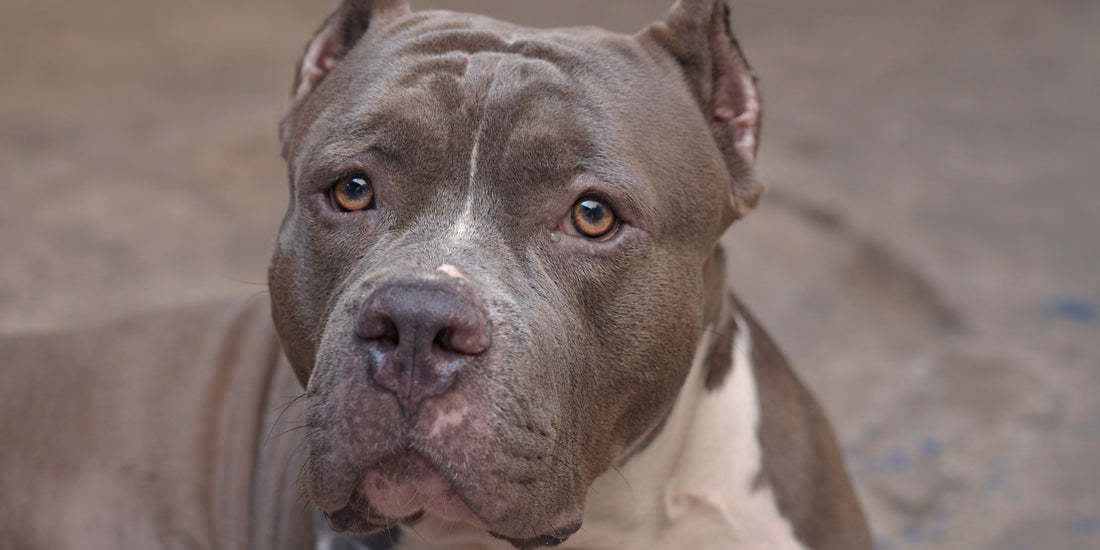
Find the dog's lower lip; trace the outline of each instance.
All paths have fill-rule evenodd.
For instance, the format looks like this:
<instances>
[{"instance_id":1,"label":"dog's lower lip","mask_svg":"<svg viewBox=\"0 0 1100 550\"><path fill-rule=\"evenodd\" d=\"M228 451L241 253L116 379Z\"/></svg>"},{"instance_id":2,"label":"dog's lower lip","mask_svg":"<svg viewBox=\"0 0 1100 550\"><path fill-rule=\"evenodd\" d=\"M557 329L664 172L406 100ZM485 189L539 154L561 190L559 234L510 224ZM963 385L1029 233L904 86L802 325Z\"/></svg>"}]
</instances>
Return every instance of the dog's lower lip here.
<instances>
[{"instance_id":1,"label":"dog's lower lip","mask_svg":"<svg viewBox=\"0 0 1100 550\"><path fill-rule=\"evenodd\" d=\"M574 534L579 531L582 525L580 521L572 524L547 535L543 535L528 539L518 539L493 532L491 532L492 536L504 540L508 541L517 548L526 549L541 547L551 547L558 546L565 543Z\"/></svg>"},{"instance_id":2,"label":"dog's lower lip","mask_svg":"<svg viewBox=\"0 0 1100 550\"><path fill-rule=\"evenodd\" d=\"M461 521L484 527L483 522L468 505L451 481L423 455L415 452L407 452L385 458L367 470L357 486L357 490L373 508L385 517L396 518L405 518L429 511L450 521Z\"/></svg>"}]
</instances>

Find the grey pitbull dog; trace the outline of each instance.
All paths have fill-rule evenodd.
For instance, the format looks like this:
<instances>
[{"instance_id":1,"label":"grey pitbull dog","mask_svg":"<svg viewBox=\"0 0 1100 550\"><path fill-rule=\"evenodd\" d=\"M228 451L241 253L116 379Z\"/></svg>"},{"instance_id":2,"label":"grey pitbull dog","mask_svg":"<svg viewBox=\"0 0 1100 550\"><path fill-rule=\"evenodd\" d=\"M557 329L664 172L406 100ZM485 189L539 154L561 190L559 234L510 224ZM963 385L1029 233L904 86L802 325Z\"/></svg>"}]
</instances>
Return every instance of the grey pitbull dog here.
<instances>
[{"instance_id":1,"label":"grey pitbull dog","mask_svg":"<svg viewBox=\"0 0 1100 550\"><path fill-rule=\"evenodd\" d=\"M869 536L825 417L760 327L727 290L719 236L754 207L763 190L753 169L760 126L760 105L754 80L731 32L728 7L721 0L680 0L666 19L631 37L595 29L531 30L472 15L411 11L403 1L344 1L305 49L281 132L293 192L270 268L272 330L265 301L130 321L91 335L8 341L0 429L0 540L14 548L295 548L377 544L402 548L525 548L556 545L589 549L676 548L869 549ZM292 394L297 382L307 390L282 419L306 428L277 438L278 397ZM295 483L331 526L318 534ZM126 342L104 350L102 342L126 333Z\"/></svg>"}]
</instances>

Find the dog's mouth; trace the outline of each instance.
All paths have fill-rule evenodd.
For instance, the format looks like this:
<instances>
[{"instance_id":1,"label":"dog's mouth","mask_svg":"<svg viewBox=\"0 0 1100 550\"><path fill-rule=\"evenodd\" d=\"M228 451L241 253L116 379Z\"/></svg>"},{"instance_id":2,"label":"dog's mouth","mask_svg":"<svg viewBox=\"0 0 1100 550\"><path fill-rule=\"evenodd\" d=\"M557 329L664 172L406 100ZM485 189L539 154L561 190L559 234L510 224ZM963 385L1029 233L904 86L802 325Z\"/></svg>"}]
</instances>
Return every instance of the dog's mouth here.
<instances>
[{"instance_id":1,"label":"dog's mouth","mask_svg":"<svg viewBox=\"0 0 1100 550\"><path fill-rule=\"evenodd\" d=\"M367 470L356 488L357 495L369 502L374 513L390 518L400 518L405 521L413 521L426 512L432 513L447 521L468 523L484 529L489 529L472 510L450 481L420 453L408 451L385 458L374 467Z\"/></svg>"},{"instance_id":2,"label":"dog's mouth","mask_svg":"<svg viewBox=\"0 0 1100 550\"><path fill-rule=\"evenodd\" d=\"M580 522L555 530L551 533L528 538L518 538L505 533L516 531L513 527L483 520L454 484L421 453L409 450L385 457L367 470L358 483L348 505L337 511L325 514L332 528L340 532L360 530L365 526L391 526L399 524L413 525L429 514L447 523L464 523L485 531L493 537L507 541L519 549L555 546L564 542L580 528Z\"/></svg>"}]
</instances>

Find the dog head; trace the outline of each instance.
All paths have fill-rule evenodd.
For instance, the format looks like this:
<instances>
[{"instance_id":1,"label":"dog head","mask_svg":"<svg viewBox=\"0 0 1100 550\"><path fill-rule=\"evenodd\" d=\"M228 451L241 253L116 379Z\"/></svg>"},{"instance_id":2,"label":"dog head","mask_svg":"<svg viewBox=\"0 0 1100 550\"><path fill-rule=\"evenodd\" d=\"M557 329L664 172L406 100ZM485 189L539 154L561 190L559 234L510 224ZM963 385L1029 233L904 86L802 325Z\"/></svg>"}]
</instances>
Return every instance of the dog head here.
<instances>
[{"instance_id":1,"label":"dog head","mask_svg":"<svg viewBox=\"0 0 1100 550\"><path fill-rule=\"evenodd\" d=\"M363 534L432 515L477 526L520 547L561 542L580 527L586 492L592 481L637 447L670 409L693 361L708 300L715 300L705 266L716 257L717 241L729 223L751 210L762 192L752 169L761 117L754 81L730 31L728 7L720 0L681 0L663 21L632 37L595 29L533 30L476 16L446 12L412 12L403 1L345 1L311 40L300 65L281 132L291 187L291 202L277 239L270 274L275 320L294 370L306 387L309 455L302 479L307 495L338 530Z\"/></svg>"}]
</instances>

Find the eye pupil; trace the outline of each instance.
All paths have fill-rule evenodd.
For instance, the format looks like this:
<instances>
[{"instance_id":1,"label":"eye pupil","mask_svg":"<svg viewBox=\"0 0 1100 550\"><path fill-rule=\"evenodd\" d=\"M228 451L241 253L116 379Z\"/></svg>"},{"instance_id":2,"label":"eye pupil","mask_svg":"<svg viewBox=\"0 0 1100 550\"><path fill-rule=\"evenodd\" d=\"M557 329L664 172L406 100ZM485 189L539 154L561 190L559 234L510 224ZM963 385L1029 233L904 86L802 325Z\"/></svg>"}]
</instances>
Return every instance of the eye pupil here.
<instances>
[{"instance_id":1,"label":"eye pupil","mask_svg":"<svg viewBox=\"0 0 1100 550\"><path fill-rule=\"evenodd\" d=\"M607 204L597 199L588 198L575 203L573 214L573 224L576 230L583 236L594 239L602 237L610 233L616 226L617 221L614 213Z\"/></svg>"},{"instance_id":2,"label":"eye pupil","mask_svg":"<svg viewBox=\"0 0 1100 550\"><path fill-rule=\"evenodd\" d=\"M359 211L369 209L373 204L374 196L373 189L369 181L363 177L350 177L342 180L334 187L334 197L336 205L342 210L348 212Z\"/></svg>"},{"instance_id":3,"label":"eye pupil","mask_svg":"<svg viewBox=\"0 0 1100 550\"><path fill-rule=\"evenodd\" d=\"M362 196L366 194L366 182L359 178L348 180L345 184L344 189L344 193L348 198L355 199L361 198Z\"/></svg>"},{"instance_id":4,"label":"eye pupil","mask_svg":"<svg viewBox=\"0 0 1100 550\"><path fill-rule=\"evenodd\" d=\"M584 219L588 222L594 225L599 225L600 223L607 215L605 206L597 201L591 200L581 202L580 206Z\"/></svg>"}]
</instances>

